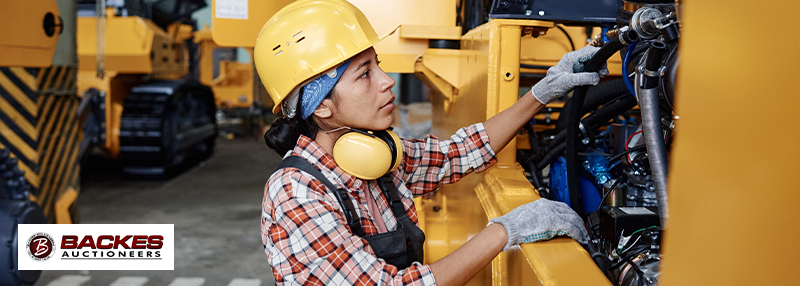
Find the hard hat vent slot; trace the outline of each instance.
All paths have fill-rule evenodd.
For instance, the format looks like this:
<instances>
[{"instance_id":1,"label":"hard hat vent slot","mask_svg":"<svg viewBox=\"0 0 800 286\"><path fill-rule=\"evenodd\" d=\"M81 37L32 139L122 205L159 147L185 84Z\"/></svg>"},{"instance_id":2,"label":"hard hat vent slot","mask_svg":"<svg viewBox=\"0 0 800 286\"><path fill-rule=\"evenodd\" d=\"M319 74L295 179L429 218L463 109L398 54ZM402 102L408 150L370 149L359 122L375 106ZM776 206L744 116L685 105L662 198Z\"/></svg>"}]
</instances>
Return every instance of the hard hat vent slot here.
<instances>
[{"instance_id":1,"label":"hard hat vent slot","mask_svg":"<svg viewBox=\"0 0 800 286\"><path fill-rule=\"evenodd\" d=\"M302 31L300 31L294 35L293 38L295 38L299 36L301 33L302 35Z\"/></svg>"},{"instance_id":2,"label":"hard hat vent slot","mask_svg":"<svg viewBox=\"0 0 800 286\"><path fill-rule=\"evenodd\" d=\"M280 54L284 52L282 50L275 54L275 56L281 55Z\"/></svg>"},{"instance_id":3,"label":"hard hat vent slot","mask_svg":"<svg viewBox=\"0 0 800 286\"><path fill-rule=\"evenodd\" d=\"M278 45L277 46L273 48L273 52L274 51L280 48L282 46Z\"/></svg>"},{"instance_id":4,"label":"hard hat vent slot","mask_svg":"<svg viewBox=\"0 0 800 286\"><path fill-rule=\"evenodd\" d=\"M299 39L295 42L298 43L306 38L304 37L303 37Z\"/></svg>"}]
</instances>

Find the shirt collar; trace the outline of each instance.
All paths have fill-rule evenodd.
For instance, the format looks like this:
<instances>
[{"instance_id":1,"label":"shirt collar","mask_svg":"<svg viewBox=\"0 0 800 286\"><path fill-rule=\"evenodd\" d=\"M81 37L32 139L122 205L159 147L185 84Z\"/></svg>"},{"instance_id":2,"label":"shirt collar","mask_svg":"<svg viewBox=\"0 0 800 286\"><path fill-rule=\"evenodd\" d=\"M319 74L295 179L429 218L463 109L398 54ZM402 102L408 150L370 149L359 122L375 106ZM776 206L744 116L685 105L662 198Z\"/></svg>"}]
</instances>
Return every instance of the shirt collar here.
<instances>
[{"instance_id":1,"label":"shirt collar","mask_svg":"<svg viewBox=\"0 0 800 286\"><path fill-rule=\"evenodd\" d=\"M350 192L360 188L361 184L361 180L347 173L336 164L334 158L329 154L318 144L315 141L304 135L301 135L298 139L296 146L291 152L293 155L297 155L306 159L313 165L322 171L324 175L330 178L333 177L334 179L333 183L337 185L337 187L343 187Z\"/></svg>"}]
</instances>

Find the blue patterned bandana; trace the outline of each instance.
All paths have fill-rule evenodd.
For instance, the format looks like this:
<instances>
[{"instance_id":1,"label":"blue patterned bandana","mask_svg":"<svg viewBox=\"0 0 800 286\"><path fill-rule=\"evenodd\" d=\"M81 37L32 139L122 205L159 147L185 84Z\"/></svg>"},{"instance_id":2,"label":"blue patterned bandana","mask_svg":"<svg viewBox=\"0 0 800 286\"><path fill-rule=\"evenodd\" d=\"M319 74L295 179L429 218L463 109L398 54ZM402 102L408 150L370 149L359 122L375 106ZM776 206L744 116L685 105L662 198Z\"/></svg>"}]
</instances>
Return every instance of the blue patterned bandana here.
<instances>
[{"instance_id":1,"label":"blue patterned bandana","mask_svg":"<svg viewBox=\"0 0 800 286\"><path fill-rule=\"evenodd\" d=\"M353 59L350 59L345 62L336 68L314 80L303 87L302 100L301 106L302 110L302 118L305 119L311 115L331 91Z\"/></svg>"}]
</instances>

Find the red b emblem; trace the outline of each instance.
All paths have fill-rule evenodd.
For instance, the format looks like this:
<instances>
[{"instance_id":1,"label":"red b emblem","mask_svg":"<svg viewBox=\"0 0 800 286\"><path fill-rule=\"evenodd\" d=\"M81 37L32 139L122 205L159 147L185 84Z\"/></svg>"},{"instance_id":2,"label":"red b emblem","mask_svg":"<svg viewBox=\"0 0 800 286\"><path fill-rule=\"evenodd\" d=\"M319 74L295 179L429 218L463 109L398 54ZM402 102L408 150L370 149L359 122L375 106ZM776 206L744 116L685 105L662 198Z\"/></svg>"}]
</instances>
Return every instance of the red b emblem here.
<instances>
[{"instance_id":1,"label":"red b emblem","mask_svg":"<svg viewBox=\"0 0 800 286\"><path fill-rule=\"evenodd\" d=\"M49 234L45 233L36 233L29 238L27 242L27 250L29 255L33 260L38 261L44 261L52 257L55 252L54 246L55 244L52 238Z\"/></svg>"}]
</instances>

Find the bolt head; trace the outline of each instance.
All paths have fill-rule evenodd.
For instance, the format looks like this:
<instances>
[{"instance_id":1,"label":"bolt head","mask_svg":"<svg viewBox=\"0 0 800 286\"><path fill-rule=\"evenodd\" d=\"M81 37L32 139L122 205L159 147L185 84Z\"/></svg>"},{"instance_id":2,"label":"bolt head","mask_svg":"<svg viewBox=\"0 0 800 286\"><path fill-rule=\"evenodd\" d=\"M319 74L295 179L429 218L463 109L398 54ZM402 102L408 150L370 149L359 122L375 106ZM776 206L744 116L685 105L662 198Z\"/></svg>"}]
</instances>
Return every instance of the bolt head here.
<instances>
[{"instance_id":1,"label":"bolt head","mask_svg":"<svg viewBox=\"0 0 800 286\"><path fill-rule=\"evenodd\" d=\"M532 13L532 11L530 10L526 10L525 13L526 16L530 16Z\"/></svg>"},{"instance_id":2,"label":"bolt head","mask_svg":"<svg viewBox=\"0 0 800 286\"><path fill-rule=\"evenodd\" d=\"M544 16L545 15L545 11L541 10L538 12L539 17L540 16Z\"/></svg>"}]
</instances>

